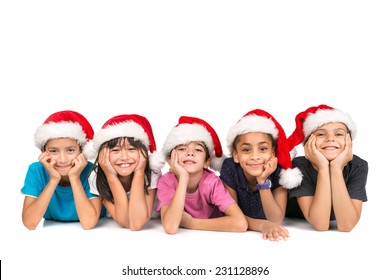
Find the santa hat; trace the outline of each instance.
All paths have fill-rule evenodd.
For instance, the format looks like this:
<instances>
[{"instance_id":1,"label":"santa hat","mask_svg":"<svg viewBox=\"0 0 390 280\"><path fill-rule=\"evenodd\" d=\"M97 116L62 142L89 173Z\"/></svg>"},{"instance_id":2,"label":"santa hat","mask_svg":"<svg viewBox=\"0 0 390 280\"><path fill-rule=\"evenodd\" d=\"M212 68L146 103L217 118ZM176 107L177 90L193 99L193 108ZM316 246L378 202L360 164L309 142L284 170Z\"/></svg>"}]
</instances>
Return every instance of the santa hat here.
<instances>
[{"instance_id":1,"label":"santa hat","mask_svg":"<svg viewBox=\"0 0 390 280\"><path fill-rule=\"evenodd\" d=\"M276 157L278 158L278 164L282 169L279 178L279 182L284 188L289 189L297 187L302 182L302 175L298 168L292 169L292 164L290 152L286 144L286 136L284 130L274 117L267 112L259 109L255 109L247 113L233 126L230 129L227 136L227 144L230 151L232 151L234 142L237 136L252 132L258 132L270 134L275 141L276 145L275 150Z\"/></svg>"},{"instance_id":2,"label":"santa hat","mask_svg":"<svg viewBox=\"0 0 390 280\"><path fill-rule=\"evenodd\" d=\"M140 115L134 114L124 114L122 115L114 116L104 123L100 131L96 132L94 137L92 141L85 147L86 151L85 152L89 159L94 159L97 155L100 148L102 144L112 139L120 137L131 137L143 143L151 154L148 161L156 150L156 145L153 133L152 128L148 120L144 117ZM150 164L150 168L153 170L157 170L155 167Z\"/></svg>"},{"instance_id":3,"label":"santa hat","mask_svg":"<svg viewBox=\"0 0 390 280\"><path fill-rule=\"evenodd\" d=\"M195 141L200 141L204 142L209 152L211 159L210 169L211 168L219 172L225 157L223 154L222 147L218 136L214 129L205 121L198 118L185 116L181 116L177 125L171 130L166 139L161 152L159 153L159 157L153 158L160 164L161 168L163 167L167 158L175 147L179 145Z\"/></svg>"},{"instance_id":4,"label":"santa hat","mask_svg":"<svg viewBox=\"0 0 390 280\"><path fill-rule=\"evenodd\" d=\"M84 147L86 143L92 139L94 135L94 132L92 127L86 118L78 112L66 110L67 111L61 111L54 113L47 118L44 122L42 126L38 127L35 133L34 138L35 142L35 146L41 149L45 146L48 140L58 138L71 138L76 140L81 147Z\"/></svg>"},{"instance_id":5,"label":"santa hat","mask_svg":"<svg viewBox=\"0 0 390 280\"><path fill-rule=\"evenodd\" d=\"M303 142L305 142L310 135L318 128L328 123L335 122L339 122L345 124L349 130L353 140L356 136L357 132L356 126L354 122L350 116L346 113L339 110L326 105L320 105L311 107L304 111L297 114L295 118L296 128L294 132L287 138L288 147L292 148Z\"/></svg>"}]
</instances>

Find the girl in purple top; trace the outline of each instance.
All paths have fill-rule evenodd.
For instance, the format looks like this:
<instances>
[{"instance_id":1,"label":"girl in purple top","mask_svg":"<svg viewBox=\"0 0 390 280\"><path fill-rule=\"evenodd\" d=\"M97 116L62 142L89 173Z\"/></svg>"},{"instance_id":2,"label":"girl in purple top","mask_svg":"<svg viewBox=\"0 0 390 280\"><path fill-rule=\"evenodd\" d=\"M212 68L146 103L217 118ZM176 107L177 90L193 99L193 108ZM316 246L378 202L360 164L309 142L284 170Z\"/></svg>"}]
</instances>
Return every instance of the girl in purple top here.
<instances>
[{"instance_id":1,"label":"girl in purple top","mask_svg":"<svg viewBox=\"0 0 390 280\"><path fill-rule=\"evenodd\" d=\"M166 233L175 234L179 227L191 229L221 231L242 232L247 230L247 224L245 217L235 201L224 187L222 182L213 170L219 170L223 159L222 149L218 136L212 127L202 119L181 116L179 120L179 124L172 129L168 136L160 153L160 162L163 166L166 159L171 169L159 179L157 186L157 198L156 211L160 211L162 224Z\"/></svg>"}]
</instances>

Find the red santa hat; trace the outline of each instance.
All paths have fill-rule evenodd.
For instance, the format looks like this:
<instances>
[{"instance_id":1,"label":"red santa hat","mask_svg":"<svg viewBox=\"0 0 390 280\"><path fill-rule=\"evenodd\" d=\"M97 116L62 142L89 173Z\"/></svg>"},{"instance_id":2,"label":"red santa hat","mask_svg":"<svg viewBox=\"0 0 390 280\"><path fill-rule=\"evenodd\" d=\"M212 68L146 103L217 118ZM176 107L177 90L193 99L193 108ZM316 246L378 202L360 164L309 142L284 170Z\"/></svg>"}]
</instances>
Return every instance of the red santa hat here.
<instances>
[{"instance_id":1,"label":"red santa hat","mask_svg":"<svg viewBox=\"0 0 390 280\"><path fill-rule=\"evenodd\" d=\"M279 181L282 186L287 189L291 189L296 187L302 182L302 175L299 169L297 168L292 169L292 164L290 152L286 144L286 136L284 130L274 117L267 112L260 109L255 109L247 113L233 126L230 129L227 136L227 143L229 151L233 152L233 143L237 136L252 132L258 132L270 134L275 141L276 145L275 150L276 157L278 158L278 164L282 169L279 177Z\"/></svg>"},{"instance_id":2,"label":"red santa hat","mask_svg":"<svg viewBox=\"0 0 390 280\"><path fill-rule=\"evenodd\" d=\"M61 111L54 113L47 118L41 126L37 128L34 137L35 142L35 146L41 149L45 146L48 140L58 138L70 138L75 139L82 148L93 138L94 134L93 128L85 117L79 113L74 111L67 110L65 111Z\"/></svg>"},{"instance_id":3,"label":"red santa hat","mask_svg":"<svg viewBox=\"0 0 390 280\"><path fill-rule=\"evenodd\" d=\"M334 108L327 105L323 105L315 106L311 107L304 111L297 114L295 118L296 128L294 132L288 137L287 142L288 147L292 148L303 142L305 142L310 135L318 128L328 123L335 122L339 122L345 124L350 132L352 140L356 137L357 131L356 126L354 122L350 116L346 113Z\"/></svg>"},{"instance_id":4,"label":"red santa hat","mask_svg":"<svg viewBox=\"0 0 390 280\"><path fill-rule=\"evenodd\" d=\"M102 144L112 139L120 137L132 137L136 140L141 141L146 147L151 154L149 158L149 163L151 158L156 150L156 145L153 133L152 128L148 120L144 117L140 115L134 114L123 114L111 118L104 123L100 131L96 132L94 137L92 141L86 146L86 153L89 159L94 159L97 155L100 148ZM154 165L149 164L151 169L156 171L157 170Z\"/></svg>"},{"instance_id":5,"label":"red santa hat","mask_svg":"<svg viewBox=\"0 0 390 280\"><path fill-rule=\"evenodd\" d=\"M222 163L225 157L223 154L222 147L218 136L215 130L205 121L198 118L185 116L181 116L177 125L171 130L166 139L161 152L159 153L159 157L154 158L162 168L171 152L176 146L195 141L200 141L204 142L209 152L211 159L210 169L211 168L219 172L222 165Z\"/></svg>"}]
</instances>

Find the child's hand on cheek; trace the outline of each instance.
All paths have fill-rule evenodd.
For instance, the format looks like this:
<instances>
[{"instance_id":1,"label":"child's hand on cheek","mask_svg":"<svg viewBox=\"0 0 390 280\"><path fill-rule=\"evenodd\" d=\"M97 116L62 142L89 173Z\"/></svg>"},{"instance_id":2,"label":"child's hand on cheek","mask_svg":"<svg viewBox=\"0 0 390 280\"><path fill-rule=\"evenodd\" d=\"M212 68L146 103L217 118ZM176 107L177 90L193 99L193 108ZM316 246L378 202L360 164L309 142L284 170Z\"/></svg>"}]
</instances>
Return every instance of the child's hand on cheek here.
<instances>
[{"instance_id":1,"label":"child's hand on cheek","mask_svg":"<svg viewBox=\"0 0 390 280\"><path fill-rule=\"evenodd\" d=\"M79 177L82 171L85 167L87 164L87 160L84 154L79 154L72 162L72 166L69 171L68 174L69 177L75 176L73 177Z\"/></svg>"},{"instance_id":2,"label":"child's hand on cheek","mask_svg":"<svg viewBox=\"0 0 390 280\"><path fill-rule=\"evenodd\" d=\"M331 166L333 167L337 167L343 169L346 164L350 161L351 161L353 157L352 148L352 140L350 134L347 134L346 136L344 149L342 151L336 158L331 161Z\"/></svg>"},{"instance_id":3,"label":"child's hand on cheek","mask_svg":"<svg viewBox=\"0 0 390 280\"><path fill-rule=\"evenodd\" d=\"M139 158L137 162L136 163L136 167L134 171L134 173L140 172L144 172L146 165L146 159L143 153L141 152L143 151L138 150L137 151L139 154Z\"/></svg>"},{"instance_id":4,"label":"child's hand on cheek","mask_svg":"<svg viewBox=\"0 0 390 280\"><path fill-rule=\"evenodd\" d=\"M57 180L59 182L61 178L61 175L55 168L56 161L52 159L50 152L44 151L43 151L39 157L38 159L43 165L49 174L50 178L53 179Z\"/></svg>"},{"instance_id":5,"label":"child's hand on cheek","mask_svg":"<svg viewBox=\"0 0 390 280\"><path fill-rule=\"evenodd\" d=\"M276 170L278 162L278 161L277 157L273 156L267 161L264 166L264 170L263 174L265 175L261 176L267 178Z\"/></svg>"},{"instance_id":6,"label":"child's hand on cheek","mask_svg":"<svg viewBox=\"0 0 390 280\"><path fill-rule=\"evenodd\" d=\"M109 157L110 151L108 147L106 146L100 150L98 157L98 163L99 165L102 169L106 176L107 178L110 174L111 175L117 176L117 173L111 164Z\"/></svg>"},{"instance_id":7,"label":"child's hand on cheek","mask_svg":"<svg viewBox=\"0 0 390 280\"><path fill-rule=\"evenodd\" d=\"M309 160L313 165L316 170L318 170L325 167L328 168L329 164L329 162L323 154L317 149L316 142L316 136L312 133L304 146L304 148L305 158Z\"/></svg>"},{"instance_id":8,"label":"child's hand on cheek","mask_svg":"<svg viewBox=\"0 0 390 280\"><path fill-rule=\"evenodd\" d=\"M179 160L177 152L174 148L171 153L170 160L169 158L168 163L170 167L170 171L172 171L178 179L182 176L189 176L188 172L179 164Z\"/></svg>"}]
</instances>

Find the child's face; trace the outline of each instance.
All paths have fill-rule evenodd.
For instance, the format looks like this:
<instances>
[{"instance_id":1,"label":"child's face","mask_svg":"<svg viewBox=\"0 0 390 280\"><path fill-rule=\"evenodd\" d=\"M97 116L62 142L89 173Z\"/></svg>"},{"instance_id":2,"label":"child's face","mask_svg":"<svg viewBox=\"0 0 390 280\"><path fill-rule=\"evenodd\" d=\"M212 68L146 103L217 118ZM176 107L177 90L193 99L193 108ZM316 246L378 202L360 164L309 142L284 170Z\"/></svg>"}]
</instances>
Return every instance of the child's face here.
<instances>
[{"instance_id":1,"label":"child's face","mask_svg":"<svg viewBox=\"0 0 390 280\"><path fill-rule=\"evenodd\" d=\"M45 146L45 151L49 153L51 157L50 161L55 159L56 163L54 167L62 176L66 176L73 165L73 161L81 152L80 147L76 140L69 138L58 138L56 139L52 139L47 142Z\"/></svg>"},{"instance_id":2,"label":"child's face","mask_svg":"<svg viewBox=\"0 0 390 280\"><path fill-rule=\"evenodd\" d=\"M206 147L203 142L191 142L185 145L180 145L175 148L178 158L178 163L188 171L189 173L198 172L209 166L209 160L206 160L207 154Z\"/></svg>"},{"instance_id":3,"label":"child's face","mask_svg":"<svg viewBox=\"0 0 390 280\"><path fill-rule=\"evenodd\" d=\"M140 154L137 148L131 145L125 137L114 147L110 149L109 158L111 164L119 176L128 176L132 174L138 163L140 158Z\"/></svg>"},{"instance_id":4,"label":"child's face","mask_svg":"<svg viewBox=\"0 0 390 280\"><path fill-rule=\"evenodd\" d=\"M347 127L342 123L334 122L336 123L329 123L322 126L317 129L312 133L315 137L315 143L317 148L329 161L335 158L342 152L345 147L346 143L346 137L348 133Z\"/></svg>"},{"instance_id":5,"label":"child's face","mask_svg":"<svg viewBox=\"0 0 390 280\"><path fill-rule=\"evenodd\" d=\"M235 146L237 150L234 150L232 154L235 162L240 164L246 176L259 176L263 173L264 169L264 164L267 163L270 158L274 156L274 149L272 145L272 139L270 135L264 133L258 132L250 132L240 136Z\"/></svg>"}]
</instances>

